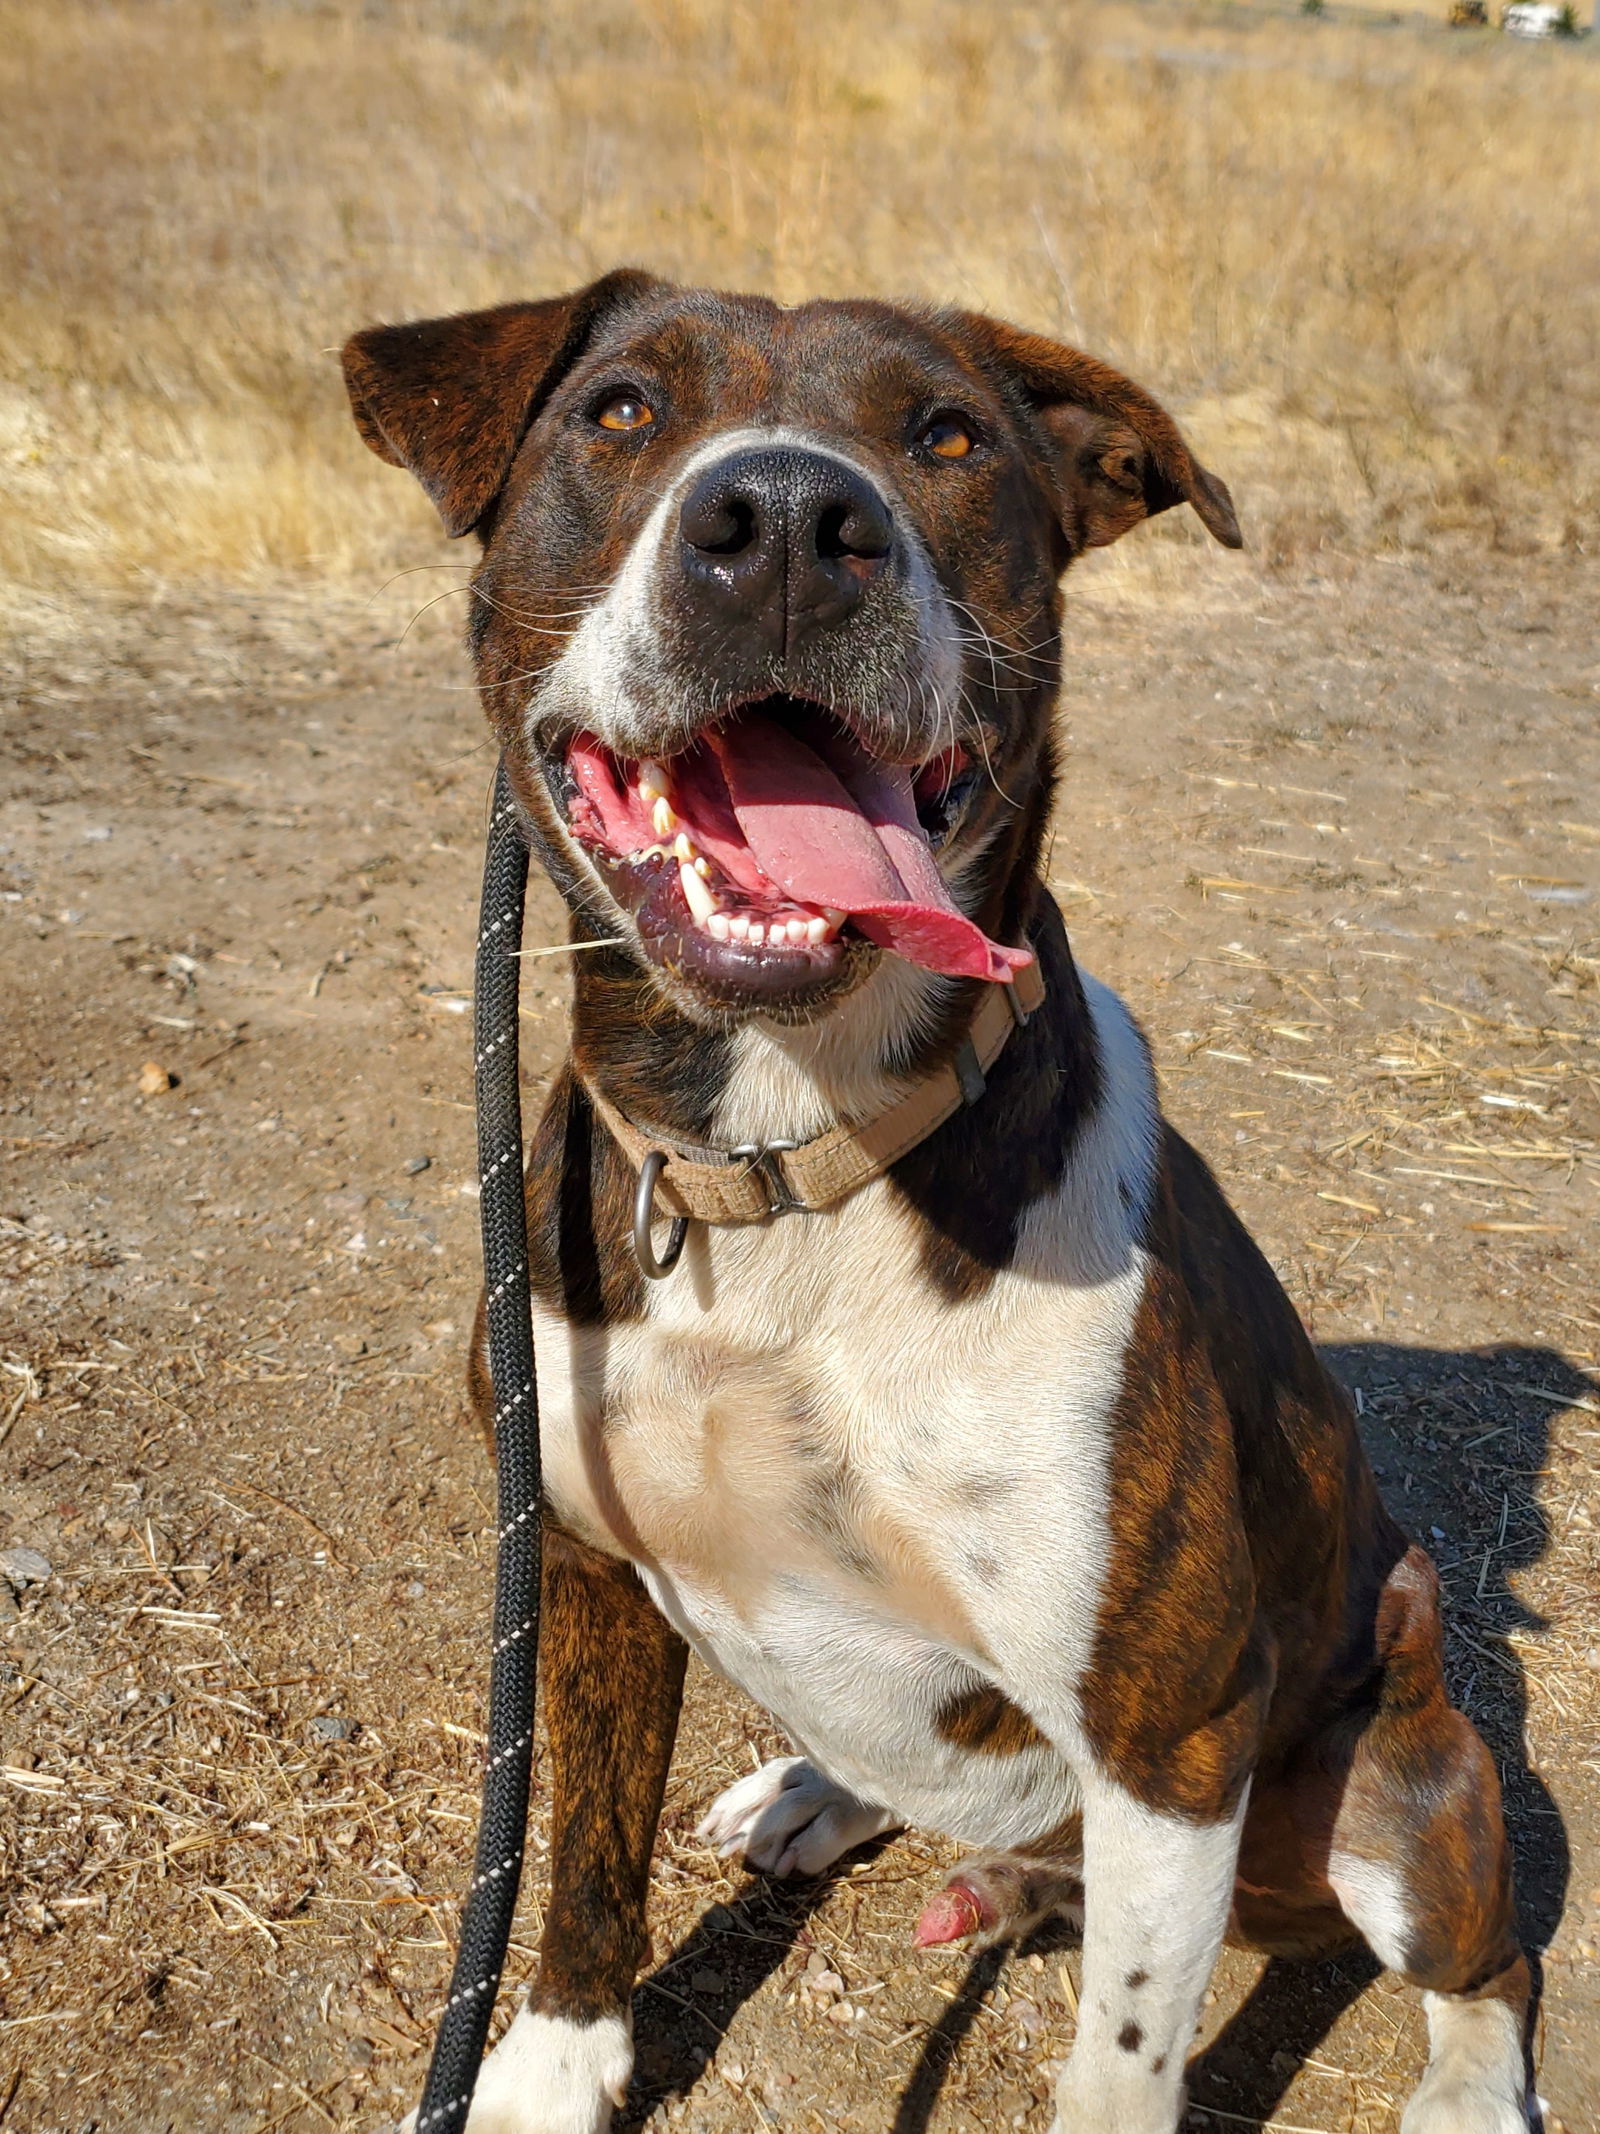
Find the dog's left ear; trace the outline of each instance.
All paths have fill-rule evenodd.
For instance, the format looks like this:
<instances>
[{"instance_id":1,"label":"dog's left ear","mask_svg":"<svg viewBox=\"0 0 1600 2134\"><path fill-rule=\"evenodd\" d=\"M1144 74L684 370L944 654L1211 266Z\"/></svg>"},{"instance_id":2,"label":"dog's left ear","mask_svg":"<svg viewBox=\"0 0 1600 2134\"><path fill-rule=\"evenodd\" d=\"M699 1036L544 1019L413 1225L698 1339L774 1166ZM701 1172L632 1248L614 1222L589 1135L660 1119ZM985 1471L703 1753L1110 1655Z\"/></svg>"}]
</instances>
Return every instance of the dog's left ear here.
<instances>
[{"instance_id":1,"label":"dog's left ear","mask_svg":"<svg viewBox=\"0 0 1600 2134\"><path fill-rule=\"evenodd\" d=\"M1046 473L1069 552L1110 543L1142 519L1186 501L1217 541L1233 549L1244 546L1228 487L1195 459L1175 422L1148 393L1114 369L1075 349L978 314L959 314L955 323L968 348L1013 401L1020 395L1043 437L1047 456Z\"/></svg>"},{"instance_id":2,"label":"dog's left ear","mask_svg":"<svg viewBox=\"0 0 1600 2134\"><path fill-rule=\"evenodd\" d=\"M354 419L367 446L383 460L411 471L428 494L453 538L477 527L502 490L523 437L541 405L603 319L622 305L667 286L642 270L618 269L580 290L552 298L357 332L343 347L342 364Z\"/></svg>"}]
</instances>

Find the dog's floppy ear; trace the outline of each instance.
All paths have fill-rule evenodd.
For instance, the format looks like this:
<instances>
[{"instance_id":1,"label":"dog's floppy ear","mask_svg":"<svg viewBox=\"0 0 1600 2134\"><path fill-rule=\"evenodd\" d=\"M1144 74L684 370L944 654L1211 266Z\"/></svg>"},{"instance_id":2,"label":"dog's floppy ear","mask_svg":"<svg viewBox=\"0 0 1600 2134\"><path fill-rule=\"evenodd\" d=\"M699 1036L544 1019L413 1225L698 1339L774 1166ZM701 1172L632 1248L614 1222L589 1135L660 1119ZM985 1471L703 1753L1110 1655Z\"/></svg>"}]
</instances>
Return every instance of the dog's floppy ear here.
<instances>
[{"instance_id":1,"label":"dog's floppy ear","mask_svg":"<svg viewBox=\"0 0 1600 2134\"><path fill-rule=\"evenodd\" d=\"M342 365L354 417L365 443L381 458L411 472L430 496L452 538L472 531L498 496L526 431L541 404L605 316L629 300L666 286L640 270L618 269L580 290L556 297L405 324L373 327L353 335L342 350Z\"/></svg>"},{"instance_id":2,"label":"dog's floppy ear","mask_svg":"<svg viewBox=\"0 0 1600 2134\"><path fill-rule=\"evenodd\" d=\"M1231 549L1244 546L1228 487L1196 461L1173 419L1148 393L1112 368L1067 346L977 314L962 314L958 322L968 346L1013 400L1019 392L1046 441L1049 479L1069 549L1109 544L1140 520L1187 501L1213 537Z\"/></svg>"}]
</instances>

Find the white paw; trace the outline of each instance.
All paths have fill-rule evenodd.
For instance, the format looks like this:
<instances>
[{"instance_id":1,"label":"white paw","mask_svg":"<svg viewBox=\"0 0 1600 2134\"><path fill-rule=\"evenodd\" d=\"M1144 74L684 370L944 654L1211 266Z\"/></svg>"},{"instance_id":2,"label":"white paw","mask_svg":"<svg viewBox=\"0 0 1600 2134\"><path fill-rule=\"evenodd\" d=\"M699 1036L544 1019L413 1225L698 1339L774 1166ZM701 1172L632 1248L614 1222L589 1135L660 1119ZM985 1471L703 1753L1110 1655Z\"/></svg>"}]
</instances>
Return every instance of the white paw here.
<instances>
[{"instance_id":1,"label":"white paw","mask_svg":"<svg viewBox=\"0 0 1600 2134\"><path fill-rule=\"evenodd\" d=\"M775 1758L719 1795L696 1832L716 1847L722 1857L741 1853L750 1866L778 1877L818 1875L848 1850L896 1826L896 1819L883 1809L869 1805L830 1780L802 1757Z\"/></svg>"},{"instance_id":2,"label":"white paw","mask_svg":"<svg viewBox=\"0 0 1600 2134\"><path fill-rule=\"evenodd\" d=\"M536 2013L524 2007L481 2066L467 2125L467 2134L608 2134L614 2106L623 2104L632 2070L633 2050L629 2024L619 2015L586 2024ZM417 2134L415 2111L403 2123L400 2134Z\"/></svg>"},{"instance_id":3,"label":"white paw","mask_svg":"<svg viewBox=\"0 0 1600 2134\"><path fill-rule=\"evenodd\" d=\"M1542 2123L1542 2115L1527 2095L1520 2011L1498 2000L1461 2001L1429 1993L1425 1998L1430 2030L1430 2060L1419 2085L1402 2114L1401 2134L1525 2134Z\"/></svg>"}]
</instances>

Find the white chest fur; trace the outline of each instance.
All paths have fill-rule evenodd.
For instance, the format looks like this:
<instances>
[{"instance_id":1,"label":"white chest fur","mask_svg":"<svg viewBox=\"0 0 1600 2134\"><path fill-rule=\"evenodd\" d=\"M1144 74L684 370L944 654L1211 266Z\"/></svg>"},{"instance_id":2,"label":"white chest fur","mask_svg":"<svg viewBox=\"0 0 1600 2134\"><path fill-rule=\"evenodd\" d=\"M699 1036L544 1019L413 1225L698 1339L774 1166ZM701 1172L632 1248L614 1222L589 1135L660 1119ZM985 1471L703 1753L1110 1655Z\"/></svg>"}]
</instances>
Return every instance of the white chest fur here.
<instances>
[{"instance_id":1,"label":"white chest fur","mask_svg":"<svg viewBox=\"0 0 1600 2134\"><path fill-rule=\"evenodd\" d=\"M703 1656L776 1714L812 1758L863 1797L974 1843L1026 1843L1070 1807L1075 1685L1088 1657L1106 1556L1108 1428L1145 1272L1134 1239L1150 1184L1156 1120L1147 1062L1120 1003L1096 987L1090 994L1108 1094L1079 1136L1060 1188L1025 1215L1013 1264L971 1301L948 1303L920 1267L920 1225L881 1181L830 1212L745 1228L694 1227L677 1273L649 1289L646 1319L612 1329L572 1329L542 1315L537 1331L547 1487L560 1514L591 1539L634 1560L662 1608ZM998 1684L1055 1745L1006 1758L1006 1772L945 1742L934 1722L941 1706L981 1678Z\"/></svg>"}]
</instances>

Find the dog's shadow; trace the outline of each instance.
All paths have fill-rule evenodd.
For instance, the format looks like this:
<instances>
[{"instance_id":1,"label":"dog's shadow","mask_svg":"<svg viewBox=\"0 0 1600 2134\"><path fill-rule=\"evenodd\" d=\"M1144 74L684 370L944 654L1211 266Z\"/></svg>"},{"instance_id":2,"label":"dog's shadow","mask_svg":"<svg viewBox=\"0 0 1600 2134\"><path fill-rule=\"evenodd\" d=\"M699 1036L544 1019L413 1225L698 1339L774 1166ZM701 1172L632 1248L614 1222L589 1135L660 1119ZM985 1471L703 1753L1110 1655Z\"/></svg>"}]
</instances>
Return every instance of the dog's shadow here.
<instances>
[{"instance_id":1,"label":"dog's shadow","mask_svg":"<svg viewBox=\"0 0 1600 2134\"><path fill-rule=\"evenodd\" d=\"M1521 1932L1539 1982L1538 1958L1561 1916L1570 1866L1564 1821L1525 1751L1526 1676L1508 1633L1541 1629L1544 1622L1509 1594L1506 1574L1540 1561L1549 1537L1533 1484L1545 1465L1551 1416L1593 1389L1556 1351L1528 1346L1466 1352L1360 1342L1324 1350L1330 1368L1361 1400L1363 1434L1395 1517L1430 1546L1444 1576L1450 1692L1482 1730L1500 1771L1515 1856ZM836 1876L803 1884L749 1883L732 1903L715 1906L640 1986L634 2002L638 2075L619 2131L636 2129L661 2100L690 2091L739 2010L784 1963L810 1915L824 1905ZM1375 1960L1360 1948L1321 1962L1270 1961L1240 2007L1188 2071L1192 2128L1263 2129L1307 2058L1380 1972ZM995 1949L972 1959L960 1989L932 2024L889 2124L891 2134L926 2134L952 2060L1004 1966L1005 1952ZM1481 1448L1492 1439L1498 1455L1485 1461ZM1492 1576L1479 1576L1486 1549ZM757 2118L777 2123L751 2099ZM1053 1934L1028 1946L1057 1945Z\"/></svg>"}]
</instances>

